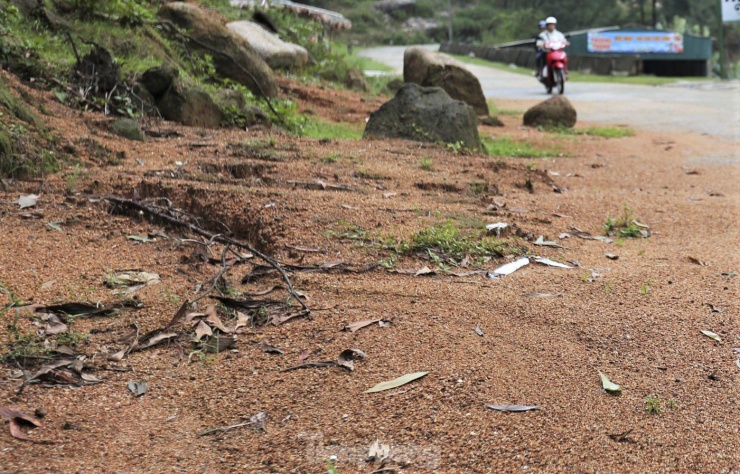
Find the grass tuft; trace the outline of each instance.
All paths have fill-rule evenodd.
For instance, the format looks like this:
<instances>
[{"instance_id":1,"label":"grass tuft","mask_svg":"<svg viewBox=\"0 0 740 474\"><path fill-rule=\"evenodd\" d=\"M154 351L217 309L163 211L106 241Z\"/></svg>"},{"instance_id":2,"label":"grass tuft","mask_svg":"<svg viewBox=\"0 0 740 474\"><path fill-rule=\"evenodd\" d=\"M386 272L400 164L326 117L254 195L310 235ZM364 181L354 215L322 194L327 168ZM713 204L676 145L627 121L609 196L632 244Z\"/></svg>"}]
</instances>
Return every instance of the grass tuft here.
<instances>
[{"instance_id":1,"label":"grass tuft","mask_svg":"<svg viewBox=\"0 0 740 474\"><path fill-rule=\"evenodd\" d=\"M499 157L530 158L541 158L559 156L563 156L562 151L555 149L545 149L537 148L527 143L515 141L507 137L494 138L490 137L484 137L482 141L485 149L490 156Z\"/></svg>"}]
</instances>

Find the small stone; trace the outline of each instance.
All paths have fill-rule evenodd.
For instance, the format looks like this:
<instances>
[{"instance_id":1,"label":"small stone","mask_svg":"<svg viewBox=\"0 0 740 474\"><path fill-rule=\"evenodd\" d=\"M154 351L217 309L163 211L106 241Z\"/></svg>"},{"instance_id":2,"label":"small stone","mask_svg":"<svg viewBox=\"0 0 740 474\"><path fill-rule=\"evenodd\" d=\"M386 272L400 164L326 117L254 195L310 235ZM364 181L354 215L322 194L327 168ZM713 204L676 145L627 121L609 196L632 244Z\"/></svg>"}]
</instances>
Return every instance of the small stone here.
<instances>
[{"instance_id":1,"label":"small stone","mask_svg":"<svg viewBox=\"0 0 740 474\"><path fill-rule=\"evenodd\" d=\"M46 409L42 407L35 409L35 416L39 418L44 418L48 413Z\"/></svg>"}]
</instances>

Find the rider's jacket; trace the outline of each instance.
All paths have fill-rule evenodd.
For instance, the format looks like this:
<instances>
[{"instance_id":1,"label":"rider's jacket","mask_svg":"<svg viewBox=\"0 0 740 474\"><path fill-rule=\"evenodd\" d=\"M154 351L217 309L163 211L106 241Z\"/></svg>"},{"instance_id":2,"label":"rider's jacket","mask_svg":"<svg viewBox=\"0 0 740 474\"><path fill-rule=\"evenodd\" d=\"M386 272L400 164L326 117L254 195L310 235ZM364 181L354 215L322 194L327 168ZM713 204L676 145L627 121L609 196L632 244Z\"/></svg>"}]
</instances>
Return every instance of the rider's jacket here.
<instances>
[{"instance_id":1,"label":"rider's jacket","mask_svg":"<svg viewBox=\"0 0 740 474\"><path fill-rule=\"evenodd\" d=\"M567 42L566 38L562 33L557 30L550 32L546 30L541 33L538 37L536 44L538 49L542 49L545 43L552 41L558 41Z\"/></svg>"}]
</instances>

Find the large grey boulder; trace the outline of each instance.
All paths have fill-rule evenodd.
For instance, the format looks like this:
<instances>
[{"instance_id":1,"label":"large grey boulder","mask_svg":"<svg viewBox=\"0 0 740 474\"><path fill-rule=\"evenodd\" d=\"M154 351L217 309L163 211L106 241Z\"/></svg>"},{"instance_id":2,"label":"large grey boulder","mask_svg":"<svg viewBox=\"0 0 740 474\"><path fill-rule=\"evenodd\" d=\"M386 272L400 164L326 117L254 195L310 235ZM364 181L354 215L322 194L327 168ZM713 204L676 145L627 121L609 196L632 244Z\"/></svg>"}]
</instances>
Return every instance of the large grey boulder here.
<instances>
[{"instance_id":1,"label":"large grey boulder","mask_svg":"<svg viewBox=\"0 0 740 474\"><path fill-rule=\"evenodd\" d=\"M260 57L271 67L277 69L285 69L294 70L303 68L308 63L308 53L306 49L301 46L283 41L278 36L256 23L248 21L238 21L226 24L227 28L247 41Z\"/></svg>"},{"instance_id":2,"label":"large grey boulder","mask_svg":"<svg viewBox=\"0 0 740 474\"><path fill-rule=\"evenodd\" d=\"M163 118L186 125L210 128L218 128L221 124L223 117L221 110L208 93L193 84L189 84L181 78L176 78L158 101L157 106Z\"/></svg>"},{"instance_id":3,"label":"large grey boulder","mask_svg":"<svg viewBox=\"0 0 740 474\"><path fill-rule=\"evenodd\" d=\"M464 65L451 57L442 53L433 52L421 47L410 47L405 50L404 57L404 81L418 84L427 87L441 87L454 99L461 100L473 107L477 115L488 115L488 106L479 81Z\"/></svg>"},{"instance_id":4,"label":"large grey boulder","mask_svg":"<svg viewBox=\"0 0 740 474\"><path fill-rule=\"evenodd\" d=\"M183 2L173 2L163 6L158 13L160 19L169 21L186 31L191 40L187 44L188 49L212 56L217 72L222 76L235 81L247 87L257 95L263 95L271 98L276 97L278 90L272 70L246 40L229 29L217 19L217 17L196 5Z\"/></svg>"},{"instance_id":5,"label":"large grey boulder","mask_svg":"<svg viewBox=\"0 0 740 474\"><path fill-rule=\"evenodd\" d=\"M477 128L477 117L472 108L463 102L451 99L445 91L440 88L425 88L413 83L406 83L398 92L394 99L384 104L375 112L371 114L364 133L364 138L374 137L401 138L425 142L458 143L468 149L481 149L481 143Z\"/></svg>"},{"instance_id":6,"label":"large grey boulder","mask_svg":"<svg viewBox=\"0 0 740 474\"><path fill-rule=\"evenodd\" d=\"M563 96L558 95L536 105L525 112L523 119L524 125L536 127L540 126L551 127L560 127L571 128L576 124L577 116L577 112L568 99Z\"/></svg>"}]
</instances>

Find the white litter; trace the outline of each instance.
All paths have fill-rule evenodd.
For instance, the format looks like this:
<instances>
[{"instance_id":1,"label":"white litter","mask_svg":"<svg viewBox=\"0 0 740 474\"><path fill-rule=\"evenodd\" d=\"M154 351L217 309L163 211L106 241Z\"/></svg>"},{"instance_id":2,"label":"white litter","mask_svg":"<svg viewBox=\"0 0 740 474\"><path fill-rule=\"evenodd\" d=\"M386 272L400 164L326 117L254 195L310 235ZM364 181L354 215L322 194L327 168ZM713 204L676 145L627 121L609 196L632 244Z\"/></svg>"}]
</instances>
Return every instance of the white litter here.
<instances>
[{"instance_id":1,"label":"white litter","mask_svg":"<svg viewBox=\"0 0 740 474\"><path fill-rule=\"evenodd\" d=\"M574 267L566 265L562 263L551 260L546 258L538 257L534 257L536 263L538 263L549 266L554 267L562 268L566 269L570 269L574 268Z\"/></svg>"},{"instance_id":2,"label":"white litter","mask_svg":"<svg viewBox=\"0 0 740 474\"><path fill-rule=\"evenodd\" d=\"M530 263L529 258L524 257L515 261L502 266L486 274L489 278L496 279L508 275L529 264Z\"/></svg>"}]
</instances>

